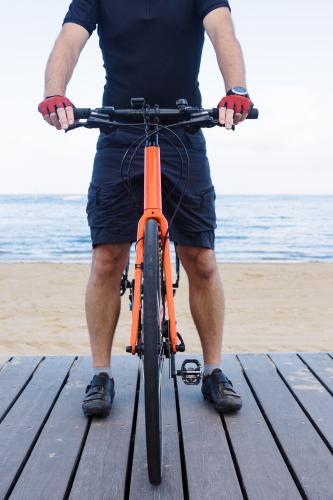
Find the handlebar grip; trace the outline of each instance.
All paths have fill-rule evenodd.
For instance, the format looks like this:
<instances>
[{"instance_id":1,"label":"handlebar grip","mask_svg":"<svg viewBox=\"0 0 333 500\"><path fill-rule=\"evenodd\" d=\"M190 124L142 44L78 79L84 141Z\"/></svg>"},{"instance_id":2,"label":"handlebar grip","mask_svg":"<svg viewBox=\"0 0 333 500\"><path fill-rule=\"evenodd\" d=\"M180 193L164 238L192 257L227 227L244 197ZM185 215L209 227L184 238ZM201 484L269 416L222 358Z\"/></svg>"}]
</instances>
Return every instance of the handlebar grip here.
<instances>
[{"instance_id":1,"label":"handlebar grip","mask_svg":"<svg viewBox=\"0 0 333 500\"><path fill-rule=\"evenodd\" d=\"M259 110L256 108L251 108L248 114L247 119L257 119L259 116ZM219 116L219 108L214 108L213 111L213 115L210 115L216 120L218 120Z\"/></svg>"},{"instance_id":2,"label":"handlebar grip","mask_svg":"<svg viewBox=\"0 0 333 500\"><path fill-rule=\"evenodd\" d=\"M75 120L86 119L88 119L90 115L91 111L91 109L89 108L74 108L74 116Z\"/></svg>"},{"instance_id":3,"label":"handlebar grip","mask_svg":"<svg viewBox=\"0 0 333 500\"><path fill-rule=\"evenodd\" d=\"M259 110L256 108L252 108L249 113L247 117L247 119L258 119L259 115Z\"/></svg>"}]
</instances>

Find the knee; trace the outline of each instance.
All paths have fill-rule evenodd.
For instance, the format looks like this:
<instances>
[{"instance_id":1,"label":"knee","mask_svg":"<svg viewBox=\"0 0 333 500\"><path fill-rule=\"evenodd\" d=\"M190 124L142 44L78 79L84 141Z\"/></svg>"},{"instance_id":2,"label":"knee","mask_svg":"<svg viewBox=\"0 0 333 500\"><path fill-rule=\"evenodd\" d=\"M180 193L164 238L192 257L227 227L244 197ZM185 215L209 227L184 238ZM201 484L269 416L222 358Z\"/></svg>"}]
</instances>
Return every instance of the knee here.
<instances>
[{"instance_id":1,"label":"knee","mask_svg":"<svg viewBox=\"0 0 333 500\"><path fill-rule=\"evenodd\" d=\"M129 253L129 246L125 245L102 245L94 248L91 272L91 277L96 285L102 285L106 283L119 282L127 262Z\"/></svg>"},{"instance_id":2,"label":"knee","mask_svg":"<svg viewBox=\"0 0 333 500\"><path fill-rule=\"evenodd\" d=\"M183 266L188 274L189 279L201 281L203 280L205 281L210 280L214 278L217 271L217 267L216 262L215 255L213 250L197 248L193 249L189 248L184 251L183 249L179 252L179 256Z\"/></svg>"}]
</instances>

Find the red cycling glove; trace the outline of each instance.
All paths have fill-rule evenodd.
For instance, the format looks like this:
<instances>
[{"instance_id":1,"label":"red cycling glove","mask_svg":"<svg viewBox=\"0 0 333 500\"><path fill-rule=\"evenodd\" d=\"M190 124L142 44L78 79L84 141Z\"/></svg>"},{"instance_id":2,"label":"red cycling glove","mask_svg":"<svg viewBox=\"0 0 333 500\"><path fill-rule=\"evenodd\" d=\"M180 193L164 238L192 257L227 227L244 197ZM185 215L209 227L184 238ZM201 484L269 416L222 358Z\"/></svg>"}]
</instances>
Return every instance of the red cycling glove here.
<instances>
[{"instance_id":1,"label":"red cycling glove","mask_svg":"<svg viewBox=\"0 0 333 500\"><path fill-rule=\"evenodd\" d=\"M225 107L228 109L233 109L235 113L248 114L250 110L252 104L250 99L244 96L234 95L227 95L220 101L217 107L219 108L221 107Z\"/></svg>"},{"instance_id":2,"label":"red cycling glove","mask_svg":"<svg viewBox=\"0 0 333 500\"><path fill-rule=\"evenodd\" d=\"M45 100L39 104L38 109L38 110L43 116L50 115L50 113L56 113L57 108L64 108L69 106L74 108L74 106L69 99L64 96L56 95L45 98Z\"/></svg>"}]
</instances>

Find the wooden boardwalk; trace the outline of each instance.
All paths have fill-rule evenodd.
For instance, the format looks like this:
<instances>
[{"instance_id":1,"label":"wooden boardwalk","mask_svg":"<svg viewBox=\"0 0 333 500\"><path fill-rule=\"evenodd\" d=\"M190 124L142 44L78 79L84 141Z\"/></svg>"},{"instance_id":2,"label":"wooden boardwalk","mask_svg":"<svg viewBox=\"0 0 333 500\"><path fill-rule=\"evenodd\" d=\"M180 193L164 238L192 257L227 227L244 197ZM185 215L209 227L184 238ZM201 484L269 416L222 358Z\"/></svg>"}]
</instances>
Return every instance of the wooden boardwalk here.
<instances>
[{"instance_id":1,"label":"wooden boardwalk","mask_svg":"<svg viewBox=\"0 0 333 500\"><path fill-rule=\"evenodd\" d=\"M61 357L0 357L0 499L31 500L57 500L156 499L227 500L250 499L256 500L333 499L333 353L288 353L284 354L253 354L223 355L223 368L243 397L243 407L240 412L221 417L203 400L199 386L185 386L179 378L176 385L168 377L167 366L164 374L163 397L164 470L162 485L155 488L148 483L146 462L143 397L139 359L129 356L114 356L112 368L116 383L116 396L110 417L106 419L86 419L81 412L81 402L91 371L89 358ZM179 365L184 357L177 355Z\"/></svg>"}]
</instances>

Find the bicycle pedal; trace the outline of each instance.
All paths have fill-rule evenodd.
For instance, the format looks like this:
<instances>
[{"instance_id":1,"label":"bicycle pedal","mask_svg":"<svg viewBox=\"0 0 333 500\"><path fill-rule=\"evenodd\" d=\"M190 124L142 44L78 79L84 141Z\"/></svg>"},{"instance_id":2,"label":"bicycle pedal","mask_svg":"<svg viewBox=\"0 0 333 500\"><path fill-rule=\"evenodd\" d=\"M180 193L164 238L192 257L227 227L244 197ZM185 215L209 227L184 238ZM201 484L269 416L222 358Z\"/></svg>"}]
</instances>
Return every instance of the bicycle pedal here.
<instances>
[{"instance_id":1,"label":"bicycle pedal","mask_svg":"<svg viewBox=\"0 0 333 500\"><path fill-rule=\"evenodd\" d=\"M180 370L177 370L177 375L181 376L183 382L187 385L198 385L202 378L202 369L201 365L199 361L195 359L187 359L183 361L183 362Z\"/></svg>"}]
</instances>

